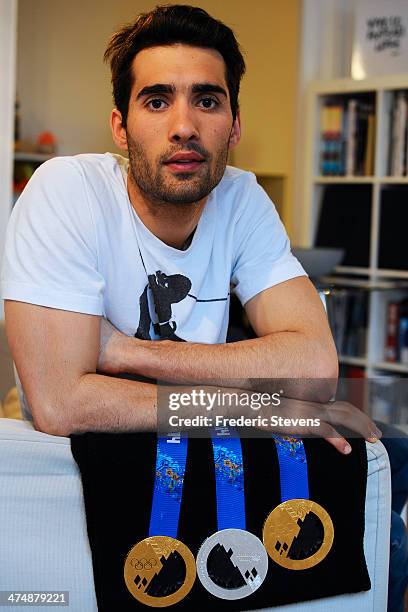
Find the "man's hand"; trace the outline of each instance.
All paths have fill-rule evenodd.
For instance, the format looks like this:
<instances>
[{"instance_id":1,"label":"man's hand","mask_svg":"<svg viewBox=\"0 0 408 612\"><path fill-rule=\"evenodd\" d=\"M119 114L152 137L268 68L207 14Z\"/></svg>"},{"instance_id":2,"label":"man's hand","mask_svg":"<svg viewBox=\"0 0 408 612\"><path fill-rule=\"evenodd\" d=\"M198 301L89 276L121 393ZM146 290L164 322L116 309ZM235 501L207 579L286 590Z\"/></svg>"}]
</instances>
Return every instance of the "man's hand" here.
<instances>
[{"instance_id":1,"label":"man's hand","mask_svg":"<svg viewBox=\"0 0 408 612\"><path fill-rule=\"evenodd\" d=\"M347 401L336 401L319 404L320 403L282 397L279 412L281 419L280 424L276 427L270 426L262 428L279 434L303 437L321 437L331 444L340 452L344 454L351 452L351 448L346 439L339 433L338 428L345 428L353 432L355 437L361 437L371 443L375 443L383 434L368 415ZM304 425L298 424L307 419L309 423L318 420L320 424L315 426ZM262 416L270 416L271 410L263 411ZM283 419L291 419L291 424L286 426ZM278 414L275 409L274 415Z\"/></svg>"}]
</instances>

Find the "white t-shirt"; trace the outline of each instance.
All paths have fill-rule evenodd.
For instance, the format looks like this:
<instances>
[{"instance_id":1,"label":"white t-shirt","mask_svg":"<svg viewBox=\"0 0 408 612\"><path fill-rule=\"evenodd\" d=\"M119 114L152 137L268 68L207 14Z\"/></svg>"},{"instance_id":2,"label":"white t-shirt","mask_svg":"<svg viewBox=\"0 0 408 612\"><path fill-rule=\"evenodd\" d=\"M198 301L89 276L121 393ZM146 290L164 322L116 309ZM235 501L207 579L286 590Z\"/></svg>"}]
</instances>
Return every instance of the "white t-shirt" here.
<instances>
[{"instance_id":1,"label":"white t-shirt","mask_svg":"<svg viewBox=\"0 0 408 612\"><path fill-rule=\"evenodd\" d=\"M147 229L137 215L129 200L126 185L127 159L107 153L55 158L44 163L34 174L14 208L9 224L1 276L1 297L64 310L105 316L123 333L145 339L165 338L206 343L225 343L228 323L230 286L243 304L263 290L306 273L291 252L287 234L272 203L251 173L228 166L221 181L210 194L189 247L185 250L179 250L165 244Z\"/></svg>"}]
</instances>

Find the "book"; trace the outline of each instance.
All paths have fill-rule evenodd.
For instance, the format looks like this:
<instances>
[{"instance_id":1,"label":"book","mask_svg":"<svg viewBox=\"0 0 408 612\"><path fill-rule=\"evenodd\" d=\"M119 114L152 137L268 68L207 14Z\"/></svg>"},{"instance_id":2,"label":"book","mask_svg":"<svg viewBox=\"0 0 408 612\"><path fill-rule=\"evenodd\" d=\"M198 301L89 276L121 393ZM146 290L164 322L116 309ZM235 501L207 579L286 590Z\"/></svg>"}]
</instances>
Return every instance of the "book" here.
<instances>
[{"instance_id":1,"label":"book","mask_svg":"<svg viewBox=\"0 0 408 612\"><path fill-rule=\"evenodd\" d=\"M354 357L362 357L366 352L367 324L367 295L365 291L353 291L341 289L337 289L327 297L327 310L329 322L333 335L337 351L340 355Z\"/></svg>"},{"instance_id":2,"label":"book","mask_svg":"<svg viewBox=\"0 0 408 612\"><path fill-rule=\"evenodd\" d=\"M398 338L399 360L400 364L408 364L408 316L401 316L399 322Z\"/></svg>"},{"instance_id":3,"label":"book","mask_svg":"<svg viewBox=\"0 0 408 612\"><path fill-rule=\"evenodd\" d=\"M355 160L356 138L356 130L357 108L357 100L351 98L348 102L347 108L348 120L347 124L346 143L346 164L345 171L346 175L354 175L355 171Z\"/></svg>"},{"instance_id":4,"label":"book","mask_svg":"<svg viewBox=\"0 0 408 612\"><path fill-rule=\"evenodd\" d=\"M391 423L393 420L393 415L395 406L394 397L394 377L380 376L369 380L369 408L371 418L387 423Z\"/></svg>"},{"instance_id":5,"label":"book","mask_svg":"<svg viewBox=\"0 0 408 612\"><path fill-rule=\"evenodd\" d=\"M386 362L408 364L408 299L397 302L389 302L387 306L386 331L385 338L384 358Z\"/></svg>"},{"instance_id":6,"label":"book","mask_svg":"<svg viewBox=\"0 0 408 612\"><path fill-rule=\"evenodd\" d=\"M398 362L398 337L399 315L400 307L398 303L394 302L389 302L387 306L386 333L384 359L388 362Z\"/></svg>"},{"instance_id":7,"label":"book","mask_svg":"<svg viewBox=\"0 0 408 612\"><path fill-rule=\"evenodd\" d=\"M320 171L323 176L341 176L348 175L357 176L373 174L374 166L375 111L373 102L367 96L360 98L339 97L327 100L321 107L320 116Z\"/></svg>"},{"instance_id":8,"label":"book","mask_svg":"<svg viewBox=\"0 0 408 612\"><path fill-rule=\"evenodd\" d=\"M394 97L394 101L392 115L392 124L390 149L391 153L390 168L390 176L403 176L405 163L406 141L407 113L407 101L405 92L399 91Z\"/></svg>"},{"instance_id":9,"label":"book","mask_svg":"<svg viewBox=\"0 0 408 612\"><path fill-rule=\"evenodd\" d=\"M399 310L398 333L398 361L402 364L408 364L408 300L402 300L399 304Z\"/></svg>"},{"instance_id":10,"label":"book","mask_svg":"<svg viewBox=\"0 0 408 612\"><path fill-rule=\"evenodd\" d=\"M320 162L320 173L325 176L334 175L340 175L344 172L343 167L343 135L342 131L343 121L343 107L341 103L330 101L322 106L320 117L320 139L321 143Z\"/></svg>"},{"instance_id":11,"label":"book","mask_svg":"<svg viewBox=\"0 0 408 612\"><path fill-rule=\"evenodd\" d=\"M335 343L336 349L339 354L343 353L346 326L347 310L347 293L341 290L337 290L329 294L326 301L328 318L333 337Z\"/></svg>"},{"instance_id":12,"label":"book","mask_svg":"<svg viewBox=\"0 0 408 612\"><path fill-rule=\"evenodd\" d=\"M365 155L364 156L364 170L363 174L366 176L372 176L374 173L374 161L375 139L375 115L373 111L370 111L368 118L367 134Z\"/></svg>"}]
</instances>

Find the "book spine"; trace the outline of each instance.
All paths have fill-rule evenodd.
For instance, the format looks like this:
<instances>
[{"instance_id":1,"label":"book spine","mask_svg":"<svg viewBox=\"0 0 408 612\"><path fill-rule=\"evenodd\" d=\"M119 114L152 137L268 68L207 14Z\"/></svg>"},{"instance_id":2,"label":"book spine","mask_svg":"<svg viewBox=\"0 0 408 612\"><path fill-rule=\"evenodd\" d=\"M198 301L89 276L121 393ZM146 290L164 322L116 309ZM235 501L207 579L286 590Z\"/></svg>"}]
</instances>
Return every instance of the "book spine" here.
<instances>
[{"instance_id":1,"label":"book spine","mask_svg":"<svg viewBox=\"0 0 408 612\"><path fill-rule=\"evenodd\" d=\"M350 99L348 102L348 106L347 110L348 116L348 120L346 140L346 175L354 175L355 171L355 158L356 142L355 138L356 126L356 121L357 101L354 99Z\"/></svg>"},{"instance_id":2,"label":"book spine","mask_svg":"<svg viewBox=\"0 0 408 612\"><path fill-rule=\"evenodd\" d=\"M328 130L329 108L326 103L321 109L320 116L320 141L321 145L320 150L320 173L324 176L328 174L328 165L327 158L328 150L327 134Z\"/></svg>"},{"instance_id":3,"label":"book spine","mask_svg":"<svg viewBox=\"0 0 408 612\"><path fill-rule=\"evenodd\" d=\"M394 108L392 136L392 150L391 173L392 176L403 176L404 171L405 137L406 124L407 106L407 102L403 92L399 92L396 97Z\"/></svg>"},{"instance_id":4,"label":"book spine","mask_svg":"<svg viewBox=\"0 0 408 612\"><path fill-rule=\"evenodd\" d=\"M397 362L399 357L398 353L399 327L399 304L394 302L389 302L387 308L386 338L384 359L388 362Z\"/></svg>"},{"instance_id":5,"label":"book spine","mask_svg":"<svg viewBox=\"0 0 408 612\"><path fill-rule=\"evenodd\" d=\"M368 116L368 123L366 144L366 148L364 162L364 176L372 176L374 173L374 161L375 139L375 113L371 110Z\"/></svg>"},{"instance_id":6,"label":"book spine","mask_svg":"<svg viewBox=\"0 0 408 612\"><path fill-rule=\"evenodd\" d=\"M403 176L404 174L405 143L406 124L407 112L407 101L404 92L401 91L399 101L400 106L399 125L399 137L398 160L398 172L397 176Z\"/></svg>"},{"instance_id":7,"label":"book spine","mask_svg":"<svg viewBox=\"0 0 408 612\"><path fill-rule=\"evenodd\" d=\"M400 363L404 364L408 364L408 315L400 316L399 324L398 343L399 355L399 359Z\"/></svg>"},{"instance_id":8,"label":"book spine","mask_svg":"<svg viewBox=\"0 0 408 612\"><path fill-rule=\"evenodd\" d=\"M405 130L404 139L405 139L404 146L404 172L405 176L408 175L408 105L407 92L405 92L406 100L405 126Z\"/></svg>"},{"instance_id":9,"label":"book spine","mask_svg":"<svg viewBox=\"0 0 408 612\"><path fill-rule=\"evenodd\" d=\"M335 132L336 154L334 172L338 176L342 174L342 144L343 138L342 134L343 116L343 107L339 103L336 107L335 122Z\"/></svg>"},{"instance_id":10,"label":"book spine","mask_svg":"<svg viewBox=\"0 0 408 612\"><path fill-rule=\"evenodd\" d=\"M365 158L368 133L368 120L369 108L367 104L361 102L357 104L356 123L356 141L355 164L355 168L354 173L359 176L364 175Z\"/></svg>"}]
</instances>

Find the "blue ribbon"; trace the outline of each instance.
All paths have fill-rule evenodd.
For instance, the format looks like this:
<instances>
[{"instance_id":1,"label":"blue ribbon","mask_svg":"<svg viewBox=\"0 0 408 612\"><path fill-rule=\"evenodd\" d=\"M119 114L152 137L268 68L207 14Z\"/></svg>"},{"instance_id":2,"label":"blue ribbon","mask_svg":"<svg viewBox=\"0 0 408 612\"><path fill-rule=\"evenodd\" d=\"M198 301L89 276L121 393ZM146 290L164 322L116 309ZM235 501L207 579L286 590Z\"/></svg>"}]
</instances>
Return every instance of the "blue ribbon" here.
<instances>
[{"instance_id":1,"label":"blue ribbon","mask_svg":"<svg viewBox=\"0 0 408 612\"><path fill-rule=\"evenodd\" d=\"M216 485L217 511L217 516L218 530L230 528L246 529L244 485L244 474L241 442L239 437L231 437L231 433L225 428L215 428L212 437Z\"/></svg>"},{"instance_id":2,"label":"blue ribbon","mask_svg":"<svg viewBox=\"0 0 408 612\"><path fill-rule=\"evenodd\" d=\"M177 433L170 436L158 438L157 447L155 481L149 531L149 536L164 535L177 538L178 526L184 480L188 442L186 437L182 437Z\"/></svg>"},{"instance_id":3,"label":"blue ribbon","mask_svg":"<svg viewBox=\"0 0 408 612\"><path fill-rule=\"evenodd\" d=\"M303 442L301 439L293 437L281 437L273 434L278 456L280 473L281 501L285 501L298 498L305 499L309 499L308 474L307 460Z\"/></svg>"}]
</instances>

